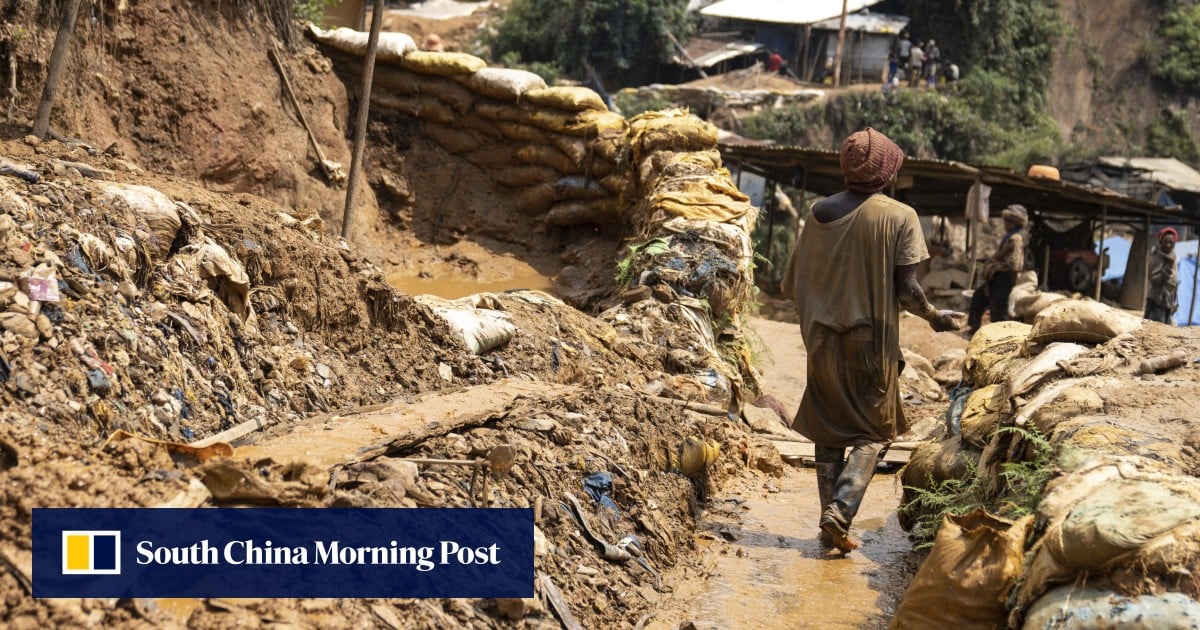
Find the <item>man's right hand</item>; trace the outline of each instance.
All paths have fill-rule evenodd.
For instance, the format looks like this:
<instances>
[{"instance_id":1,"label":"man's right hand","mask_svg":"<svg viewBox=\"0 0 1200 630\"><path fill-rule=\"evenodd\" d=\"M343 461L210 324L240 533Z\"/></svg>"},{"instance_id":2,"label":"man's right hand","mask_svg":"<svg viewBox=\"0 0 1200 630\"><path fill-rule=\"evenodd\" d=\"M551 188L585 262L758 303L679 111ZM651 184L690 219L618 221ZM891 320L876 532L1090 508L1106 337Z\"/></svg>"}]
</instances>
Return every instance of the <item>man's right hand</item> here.
<instances>
[{"instance_id":1,"label":"man's right hand","mask_svg":"<svg viewBox=\"0 0 1200 630\"><path fill-rule=\"evenodd\" d=\"M961 329L966 323L967 317L965 313L949 310L939 310L935 316L929 320L929 322L934 331L941 332L955 331Z\"/></svg>"}]
</instances>

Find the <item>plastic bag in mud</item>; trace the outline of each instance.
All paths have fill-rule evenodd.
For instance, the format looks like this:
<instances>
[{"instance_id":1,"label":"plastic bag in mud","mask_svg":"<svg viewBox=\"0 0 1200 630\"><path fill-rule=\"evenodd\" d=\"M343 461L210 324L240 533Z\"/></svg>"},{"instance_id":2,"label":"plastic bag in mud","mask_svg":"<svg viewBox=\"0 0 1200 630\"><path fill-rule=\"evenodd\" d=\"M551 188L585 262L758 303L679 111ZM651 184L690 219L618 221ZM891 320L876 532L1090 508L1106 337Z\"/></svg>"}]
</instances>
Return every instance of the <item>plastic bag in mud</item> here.
<instances>
[{"instance_id":1,"label":"plastic bag in mud","mask_svg":"<svg viewBox=\"0 0 1200 630\"><path fill-rule=\"evenodd\" d=\"M939 528L932 551L921 567L901 602L890 627L895 630L942 628L1004 628L1006 624L1006 599L1015 581L1021 574L1024 564L1024 546L1027 530L1033 519L1031 515L1017 521L1011 521L989 514L983 510L975 510L963 516L947 515Z\"/></svg>"}]
</instances>

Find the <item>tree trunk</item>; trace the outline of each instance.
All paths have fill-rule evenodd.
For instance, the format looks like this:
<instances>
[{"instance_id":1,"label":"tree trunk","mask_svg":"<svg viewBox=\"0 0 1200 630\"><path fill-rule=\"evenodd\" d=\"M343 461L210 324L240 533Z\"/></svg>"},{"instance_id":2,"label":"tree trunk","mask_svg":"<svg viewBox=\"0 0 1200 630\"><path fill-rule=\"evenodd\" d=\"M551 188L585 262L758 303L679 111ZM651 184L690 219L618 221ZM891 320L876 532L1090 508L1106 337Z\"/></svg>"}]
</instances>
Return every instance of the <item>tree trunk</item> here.
<instances>
[{"instance_id":1,"label":"tree trunk","mask_svg":"<svg viewBox=\"0 0 1200 630\"><path fill-rule=\"evenodd\" d=\"M73 30L81 0L68 0L56 38L51 57L47 77L32 133L39 138L44 139L49 129L49 121L59 80L66 57L69 51Z\"/></svg>"}]
</instances>

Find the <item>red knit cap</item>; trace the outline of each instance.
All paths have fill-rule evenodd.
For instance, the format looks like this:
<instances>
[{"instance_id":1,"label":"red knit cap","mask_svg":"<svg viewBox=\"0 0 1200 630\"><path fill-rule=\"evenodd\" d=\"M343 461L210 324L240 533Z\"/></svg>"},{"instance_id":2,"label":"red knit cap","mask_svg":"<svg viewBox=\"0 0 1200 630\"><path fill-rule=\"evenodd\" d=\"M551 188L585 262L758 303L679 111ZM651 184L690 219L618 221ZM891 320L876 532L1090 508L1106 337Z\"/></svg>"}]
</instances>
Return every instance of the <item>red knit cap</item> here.
<instances>
[{"instance_id":1,"label":"red knit cap","mask_svg":"<svg viewBox=\"0 0 1200 630\"><path fill-rule=\"evenodd\" d=\"M1157 239L1160 241L1167 235L1169 234L1174 236L1177 241L1178 239L1178 232L1174 228L1170 227L1165 227L1158 232Z\"/></svg>"},{"instance_id":2,"label":"red knit cap","mask_svg":"<svg viewBox=\"0 0 1200 630\"><path fill-rule=\"evenodd\" d=\"M872 128L868 128L850 135L843 141L840 153L840 165L847 189L852 192L866 194L879 192L885 188L900 169L904 159L903 151L893 142L882 133Z\"/></svg>"}]
</instances>

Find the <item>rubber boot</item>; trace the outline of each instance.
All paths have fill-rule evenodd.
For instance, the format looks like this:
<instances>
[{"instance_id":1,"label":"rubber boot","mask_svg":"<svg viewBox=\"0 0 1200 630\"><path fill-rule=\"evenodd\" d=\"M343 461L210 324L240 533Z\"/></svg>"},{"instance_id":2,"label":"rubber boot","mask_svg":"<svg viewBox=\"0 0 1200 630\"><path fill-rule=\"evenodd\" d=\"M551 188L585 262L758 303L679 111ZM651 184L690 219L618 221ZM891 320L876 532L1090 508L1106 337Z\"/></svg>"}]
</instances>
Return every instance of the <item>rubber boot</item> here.
<instances>
[{"instance_id":1,"label":"rubber boot","mask_svg":"<svg viewBox=\"0 0 1200 630\"><path fill-rule=\"evenodd\" d=\"M843 460L845 449L816 446L815 451L817 482L820 505L820 513L824 514L833 500L837 480L841 473L844 464ZM819 530L818 540L823 548L828 549L833 548L833 539L823 530Z\"/></svg>"},{"instance_id":2,"label":"rubber boot","mask_svg":"<svg viewBox=\"0 0 1200 630\"><path fill-rule=\"evenodd\" d=\"M879 443L857 445L851 448L841 472L836 481L832 500L822 514L820 528L831 540L834 546L844 552L848 552L858 548L861 544L858 539L850 535L849 529L853 519L858 511L877 464L878 456L885 444Z\"/></svg>"},{"instance_id":3,"label":"rubber boot","mask_svg":"<svg viewBox=\"0 0 1200 630\"><path fill-rule=\"evenodd\" d=\"M824 514L833 499L835 487L840 466L833 463L815 463L817 478L817 482L820 504L820 513ZM833 539L823 530L819 530L818 540L823 548L833 548Z\"/></svg>"}]
</instances>

